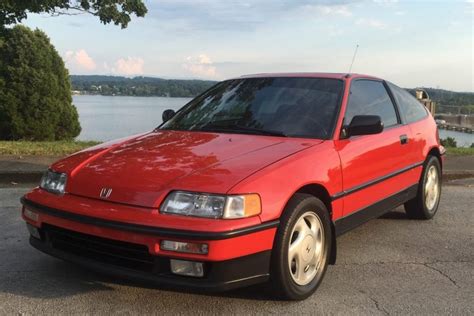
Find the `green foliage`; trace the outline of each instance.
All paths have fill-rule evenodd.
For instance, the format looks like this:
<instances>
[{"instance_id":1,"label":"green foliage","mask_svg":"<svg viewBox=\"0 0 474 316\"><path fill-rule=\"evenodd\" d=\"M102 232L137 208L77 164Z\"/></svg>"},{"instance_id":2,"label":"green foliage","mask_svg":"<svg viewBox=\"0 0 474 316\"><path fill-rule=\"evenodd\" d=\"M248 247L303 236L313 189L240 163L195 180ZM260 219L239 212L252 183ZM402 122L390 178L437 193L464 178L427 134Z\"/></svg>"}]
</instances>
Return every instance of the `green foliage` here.
<instances>
[{"instance_id":1,"label":"green foliage","mask_svg":"<svg viewBox=\"0 0 474 316\"><path fill-rule=\"evenodd\" d=\"M422 88L426 90L432 100L436 102L436 113L470 114L474 114L474 93L470 92L456 92L447 90L430 88ZM415 96L415 89L407 89L411 94Z\"/></svg>"},{"instance_id":2,"label":"green foliage","mask_svg":"<svg viewBox=\"0 0 474 316\"><path fill-rule=\"evenodd\" d=\"M46 13L54 15L71 14L75 12L80 13L84 12L89 13L98 17L102 23L107 24L112 22L116 25L120 25L122 28L126 28L131 19L129 15L134 14L139 17L143 17L147 13L147 9L142 0L0 0L0 27L2 26L21 22L23 19L27 18L27 13Z\"/></svg>"},{"instance_id":3,"label":"green foliage","mask_svg":"<svg viewBox=\"0 0 474 316\"><path fill-rule=\"evenodd\" d=\"M0 141L0 155L5 155L26 156L30 155L53 156L62 156L70 154L98 144L100 142L90 141L37 141L33 142L29 141Z\"/></svg>"},{"instance_id":4,"label":"green foliage","mask_svg":"<svg viewBox=\"0 0 474 316\"><path fill-rule=\"evenodd\" d=\"M115 95L140 96L158 96L181 97L194 97L206 90L217 82L212 81L192 80L170 80L148 77L140 77L130 78L115 76L86 76L72 75L71 79L73 90L77 90L86 94Z\"/></svg>"},{"instance_id":5,"label":"green foliage","mask_svg":"<svg viewBox=\"0 0 474 316\"><path fill-rule=\"evenodd\" d=\"M460 147L454 148L448 147L446 148L448 156L474 156L474 147L471 148L467 147Z\"/></svg>"},{"instance_id":6,"label":"green foliage","mask_svg":"<svg viewBox=\"0 0 474 316\"><path fill-rule=\"evenodd\" d=\"M447 137L446 139L442 139L440 140L442 145L445 147L455 148L457 147L457 143L455 139L451 137Z\"/></svg>"},{"instance_id":7,"label":"green foliage","mask_svg":"<svg viewBox=\"0 0 474 316\"><path fill-rule=\"evenodd\" d=\"M81 130L76 109L72 104L69 77L63 61L44 33L38 29L34 31L24 26L19 25L11 29L0 29L0 139L7 140L54 140L71 139L77 136Z\"/></svg>"}]
</instances>

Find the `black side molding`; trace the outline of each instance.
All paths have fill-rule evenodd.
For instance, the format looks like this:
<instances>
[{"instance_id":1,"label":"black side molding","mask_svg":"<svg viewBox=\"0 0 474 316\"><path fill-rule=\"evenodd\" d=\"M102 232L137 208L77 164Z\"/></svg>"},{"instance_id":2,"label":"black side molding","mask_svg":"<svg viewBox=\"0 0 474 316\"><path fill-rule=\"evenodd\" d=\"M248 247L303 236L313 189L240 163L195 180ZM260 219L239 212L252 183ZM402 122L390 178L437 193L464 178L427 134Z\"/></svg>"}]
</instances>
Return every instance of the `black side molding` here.
<instances>
[{"instance_id":1,"label":"black side molding","mask_svg":"<svg viewBox=\"0 0 474 316\"><path fill-rule=\"evenodd\" d=\"M401 169L386 175L367 182L349 189L335 194L330 199L335 200L353 193L357 192L373 185L375 185L389 179L408 171L423 165L425 163L423 162L418 162L420 163L413 164Z\"/></svg>"},{"instance_id":2,"label":"black side molding","mask_svg":"<svg viewBox=\"0 0 474 316\"><path fill-rule=\"evenodd\" d=\"M252 226L230 231L218 232L201 232L189 230L182 230L165 228L120 222L82 215L70 212L44 206L22 197L21 202L24 206L41 213L60 218L86 224L102 227L138 233L142 234L155 235L162 237L187 239L194 240L219 240L232 238L277 227L279 224L279 220L275 220L262 223L258 225Z\"/></svg>"},{"instance_id":3,"label":"black side molding","mask_svg":"<svg viewBox=\"0 0 474 316\"><path fill-rule=\"evenodd\" d=\"M335 221L336 236L339 236L359 226L372 219L379 217L409 200L413 198L417 195L418 188L418 184L415 184L391 196L373 204L365 208L352 213Z\"/></svg>"}]
</instances>

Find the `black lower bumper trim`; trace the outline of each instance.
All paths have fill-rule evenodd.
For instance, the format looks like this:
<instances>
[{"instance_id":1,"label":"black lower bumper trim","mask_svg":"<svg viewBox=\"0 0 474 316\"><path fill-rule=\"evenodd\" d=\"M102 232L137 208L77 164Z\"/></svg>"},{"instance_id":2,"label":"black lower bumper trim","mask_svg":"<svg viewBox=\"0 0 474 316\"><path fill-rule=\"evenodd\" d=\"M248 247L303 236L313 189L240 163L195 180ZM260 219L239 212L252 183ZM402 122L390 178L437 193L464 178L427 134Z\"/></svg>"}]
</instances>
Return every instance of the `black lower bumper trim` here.
<instances>
[{"instance_id":1,"label":"black lower bumper trim","mask_svg":"<svg viewBox=\"0 0 474 316\"><path fill-rule=\"evenodd\" d=\"M172 258L157 256L152 256L155 260L151 263L156 265L154 268L144 271L136 269L138 267L131 268L114 264L113 260L108 262L98 261L98 258L83 256L76 252L72 252L56 247L44 231L41 231L42 240L30 236L30 244L35 248L54 257L68 261L101 273L117 276L126 279L150 283L161 286L175 288L185 288L209 291L224 291L232 289L256 284L264 282L269 279L269 271L271 251L266 251L230 260L215 262L204 262L206 272L204 278L185 277L172 274L169 270L169 260Z\"/></svg>"}]
</instances>

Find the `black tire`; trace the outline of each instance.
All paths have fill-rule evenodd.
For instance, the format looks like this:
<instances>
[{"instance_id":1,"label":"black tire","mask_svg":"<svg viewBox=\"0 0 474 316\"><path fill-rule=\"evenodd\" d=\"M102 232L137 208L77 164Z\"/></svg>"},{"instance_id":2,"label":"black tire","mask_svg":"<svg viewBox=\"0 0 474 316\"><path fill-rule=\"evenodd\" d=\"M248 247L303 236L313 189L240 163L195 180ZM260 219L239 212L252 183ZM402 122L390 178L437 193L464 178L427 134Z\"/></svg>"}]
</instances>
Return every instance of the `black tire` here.
<instances>
[{"instance_id":1,"label":"black tire","mask_svg":"<svg viewBox=\"0 0 474 316\"><path fill-rule=\"evenodd\" d=\"M441 167L440 162L438 158L434 156L428 156L426 160L423 168L422 175L419 182L417 196L411 200L407 201L404 205L405 211L408 217L412 219L418 219L427 220L433 218L436 213L437 212L441 195L442 182L442 178ZM437 173L438 185L439 190L437 195L437 199L432 207L428 207L427 196L425 193L425 187L427 183L428 179L428 172L431 168L435 169Z\"/></svg>"},{"instance_id":2,"label":"black tire","mask_svg":"<svg viewBox=\"0 0 474 316\"><path fill-rule=\"evenodd\" d=\"M307 194L297 193L289 202L284 211L280 219L280 224L276 236L273 249L271 261L271 277L272 289L278 298L288 300L301 300L306 298L315 292L324 277L330 257L330 253L332 238L329 213L323 202L314 196ZM314 268L314 278L308 284L302 285L298 285L291 274L289 260L289 245L292 232L298 220L306 214L313 216L313 213L319 219L318 226L323 228L318 236L323 236L319 249L321 249L318 262L318 268ZM316 250L316 241L314 245Z\"/></svg>"}]
</instances>

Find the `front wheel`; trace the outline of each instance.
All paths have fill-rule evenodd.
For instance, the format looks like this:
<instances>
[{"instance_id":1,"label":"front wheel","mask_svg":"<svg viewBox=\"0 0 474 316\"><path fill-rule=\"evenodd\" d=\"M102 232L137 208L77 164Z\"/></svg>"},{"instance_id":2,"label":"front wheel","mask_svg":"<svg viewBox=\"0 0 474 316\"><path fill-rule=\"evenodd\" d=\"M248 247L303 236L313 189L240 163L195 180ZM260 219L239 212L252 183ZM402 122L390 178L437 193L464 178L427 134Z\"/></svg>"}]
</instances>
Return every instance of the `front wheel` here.
<instances>
[{"instance_id":1,"label":"front wheel","mask_svg":"<svg viewBox=\"0 0 474 316\"><path fill-rule=\"evenodd\" d=\"M426 161L419 184L417 196L413 199L405 203L404 206L407 216L414 219L430 219L434 217L438 209L441 193L441 167L438 158L433 156L429 156Z\"/></svg>"},{"instance_id":2,"label":"front wheel","mask_svg":"<svg viewBox=\"0 0 474 316\"><path fill-rule=\"evenodd\" d=\"M281 299L297 300L304 299L311 295L317 288L322 280L327 268L331 246L331 230L329 214L323 202L311 195L297 193L290 201L284 211L276 237L272 254L271 271L271 278L274 290Z\"/></svg>"}]
</instances>

